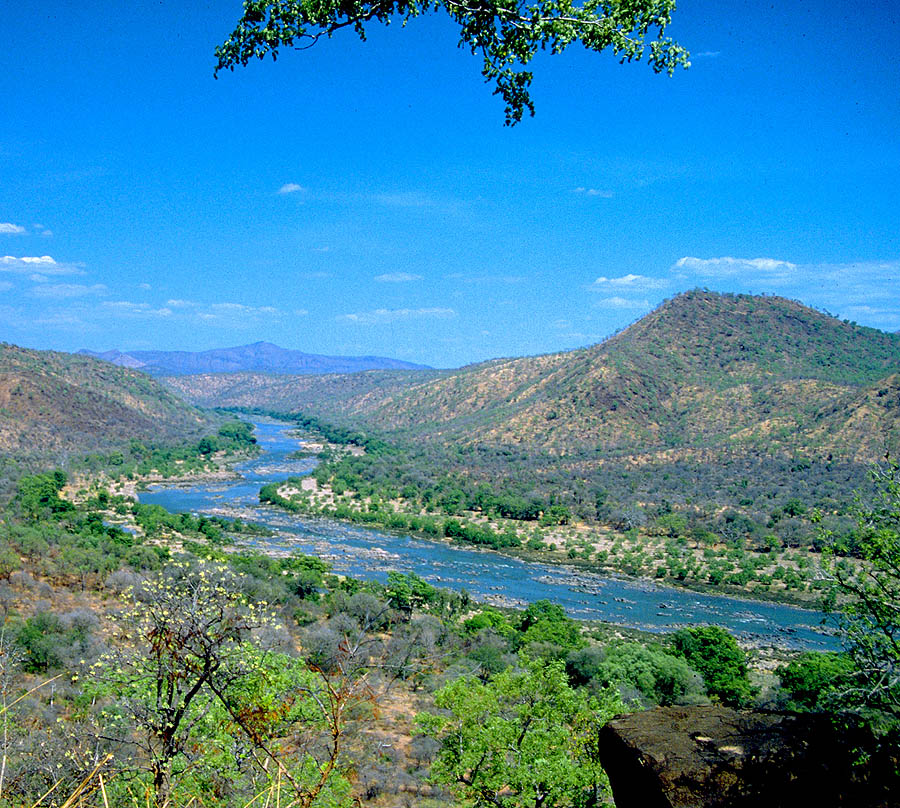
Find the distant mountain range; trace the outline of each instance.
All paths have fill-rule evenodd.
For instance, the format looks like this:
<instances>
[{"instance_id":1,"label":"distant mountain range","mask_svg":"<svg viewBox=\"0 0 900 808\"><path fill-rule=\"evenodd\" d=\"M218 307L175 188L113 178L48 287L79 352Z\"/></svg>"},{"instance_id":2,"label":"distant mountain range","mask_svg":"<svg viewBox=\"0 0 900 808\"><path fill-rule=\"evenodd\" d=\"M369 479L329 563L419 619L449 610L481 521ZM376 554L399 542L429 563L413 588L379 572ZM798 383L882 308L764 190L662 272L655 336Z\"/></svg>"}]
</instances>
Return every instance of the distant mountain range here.
<instances>
[{"instance_id":1,"label":"distant mountain range","mask_svg":"<svg viewBox=\"0 0 900 808\"><path fill-rule=\"evenodd\" d=\"M248 345L194 352L186 351L131 351L126 353L116 350L98 352L82 349L78 353L126 367L138 369L153 376L172 376L207 373L257 372L297 375L348 374L370 370L426 370L426 366L385 357L371 356L352 357L311 354L283 348L268 342L261 341Z\"/></svg>"},{"instance_id":2,"label":"distant mountain range","mask_svg":"<svg viewBox=\"0 0 900 808\"><path fill-rule=\"evenodd\" d=\"M704 450L837 453L864 463L900 451L900 336L845 322L787 299L694 291L677 296L617 335L589 348L543 356L495 360L450 371L366 374L357 378L295 379L244 374L184 377L166 382L177 392L199 405L255 407L292 411L370 428L402 438L463 445L510 446L565 456L591 457L591 464L606 455L683 454Z\"/></svg>"}]
</instances>

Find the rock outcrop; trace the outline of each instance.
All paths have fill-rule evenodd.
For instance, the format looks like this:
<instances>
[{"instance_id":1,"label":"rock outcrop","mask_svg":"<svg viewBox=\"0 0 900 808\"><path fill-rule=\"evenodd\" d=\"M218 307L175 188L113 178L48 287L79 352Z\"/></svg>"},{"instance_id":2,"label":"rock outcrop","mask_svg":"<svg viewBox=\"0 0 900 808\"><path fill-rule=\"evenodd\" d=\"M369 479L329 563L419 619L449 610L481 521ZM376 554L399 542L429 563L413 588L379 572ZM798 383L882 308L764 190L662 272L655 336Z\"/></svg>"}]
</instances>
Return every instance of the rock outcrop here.
<instances>
[{"instance_id":1,"label":"rock outcrop","mask_svg":"<svg viewBox=\"0 0 900 808\"><path fill-rule=\"evenodd\" d=\"M757 711L738 711L719 706L661 708L616 718L600 731L601 762L609 775L617 808L748 808L752 806L775 808L850 806L854 808L886 808L900 804L900 779L897 775L900 754L895 746L877 743L870 734L859 728L838 727L828 716Z\"/></svg>"}]
</instances>

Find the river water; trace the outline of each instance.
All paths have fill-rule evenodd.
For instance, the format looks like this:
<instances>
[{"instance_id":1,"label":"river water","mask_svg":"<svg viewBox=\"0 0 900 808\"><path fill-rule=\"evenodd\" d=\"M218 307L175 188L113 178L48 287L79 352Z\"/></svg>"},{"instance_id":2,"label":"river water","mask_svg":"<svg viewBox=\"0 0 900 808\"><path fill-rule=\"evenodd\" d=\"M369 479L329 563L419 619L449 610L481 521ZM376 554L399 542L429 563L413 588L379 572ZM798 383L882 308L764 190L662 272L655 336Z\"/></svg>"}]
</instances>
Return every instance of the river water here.
<instances>
[{"instance_id":1,"label":"river water","mask_svg":"<svg viewBox=\"0 0 900 808\"><path fill-rule=\"evenodd\" d=\"M655 632L671 631L684 626L714 624L723 626L740 639L754 644L821 650L838 648L838 641L823 624L824 614L790 606L702 594L642 581L589 573L564 566L521 561L491 551L437 541L430 541L325 519L288 513L259 504L258 491L263 484L311 472L315 459L288 459L300 447L289 424L262 421L255 426L262 454L237 468L242 479L188 486L158 485L140 494L141 502L158 504L173 512L186 511L243 518L275 529L277 536L252 540L255 547L266 552L299 551L329 560L335 572L385 582L388 571L414 572L435 585L456 590L465 589L477 600L520 607L545 598L562 606L571 616Z\"/></svg>"}]
</instances>

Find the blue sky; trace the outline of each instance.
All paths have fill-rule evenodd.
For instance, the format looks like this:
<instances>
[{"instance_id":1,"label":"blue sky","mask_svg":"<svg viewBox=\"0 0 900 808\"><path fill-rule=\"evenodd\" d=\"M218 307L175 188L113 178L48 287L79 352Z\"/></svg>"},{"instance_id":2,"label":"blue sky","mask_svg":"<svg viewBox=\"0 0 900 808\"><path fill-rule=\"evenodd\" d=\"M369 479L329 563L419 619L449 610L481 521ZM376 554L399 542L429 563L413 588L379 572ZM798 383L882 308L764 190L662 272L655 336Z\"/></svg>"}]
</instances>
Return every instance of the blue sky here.
<instances>
[{"instance_id":1,"label":"blue sky","mask_svg":"<svg viewBox=\"0 0 900 808\"><path fill-rule=\"evenodd\" d=\"M214 47L228 36L241 12L239 2L23 2L5 7L0 41L0 340L37 348L204 349L264 340L315 353L385 355L446 367L497 357L566 350L598 341L680 291L698 286L725 291L781 294L879 329L900 330L900 8L894 2L681 2L668 32L692 51L692 67L670 78L579 49L534 61L536 116L511 129L503 126L503 104L481 80L478 59L457 47L452 23L434 14L387 28L372 27L364 44L350 32L213 79Z\"/></svg>"}]
</instances>

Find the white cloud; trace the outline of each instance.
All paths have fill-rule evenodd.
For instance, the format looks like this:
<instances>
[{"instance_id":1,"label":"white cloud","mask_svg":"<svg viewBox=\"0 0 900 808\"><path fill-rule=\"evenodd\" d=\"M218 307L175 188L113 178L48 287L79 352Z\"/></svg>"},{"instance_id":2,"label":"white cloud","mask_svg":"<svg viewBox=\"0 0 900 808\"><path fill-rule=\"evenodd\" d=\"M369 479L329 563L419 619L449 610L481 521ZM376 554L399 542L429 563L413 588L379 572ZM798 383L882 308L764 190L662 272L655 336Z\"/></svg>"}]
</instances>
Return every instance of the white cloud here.
<instances>
[{"instance_id":1,"label":"white cloud","mask_svg":"<svg viewBox=\"0 0 900 808\"><path fill-rule=\"evenodd\" d=\"M647 309L651 308L649 300L645 299L640 300L627 298L620 296L611 296L613 297L604 298L597 301L597 306L602 307L624 309Z\"/></svg>"},{"instance_id":2,"label":"white cloud","mask_svg":"<svg viewBox=\"0 0 900 808\"><path fill-rule=\"evenodd\" d=\"M212 304L208 307L208 313L213 316L241 317L280 316L280 312L276 307L266 306L255 307L237 303L224 302Z\"/></svg>"},{"instance_id":3,"label":"white cloud","mask_svg":"<svg viewBox=\"0 0 900 808\"><path fill-rule=\"evenodd\" d=\"M277 193L282 195L305 191L306 189L302 186L298 184L294 183L286 183L280 187Z\"/></svg>"},{"instance_id":4,"label":"white cloud","mask_svg":"<svg viewBox=\"0 0 900 808\"><path fill-rule=\"evenodd\" d=\"M55 265L56 261L51 256L45 255L46 256L34 257L30 257L28 256L17 259L11 256L4 256L3 261L17 261L27 264L46 264Z\"/></svg>"},{"instance_id":5,"label":"white cloud","mask_svg":"<svg viewBox=\"0 0 900 808\"><path fill-rule=\"evenodd\" d=\"M455 309L434 307L432 308L406 309L377 309L372 311L339 315L337 320L344 322L362 325L374 325L393 322L399 320L422 319L442 319L456 316Z\"/></svg>"},{"instance_id":6,"label":"white cloud","mask_svg":"<svg viewBox=\"0 0 900 808\"><path fill-rule=\"evenodd\" d=\"M679 270L691 272L708 277L730 277L748 272L759 272L783 274L795 270L797 265L787 261L770 258L736 258L727 256L718 258L703 259L694 257L683 257L676 261L673 268Z\"/></svg>"},{"instance_id":7,"label":"white cloud","mask_svg":"<svg viewBox=\"0 0 900 808\"><path fill-rule=\"evenodd\" d=\"M183 319L206 322L224 321L234 324L266 318L280 317L283 313L273 306L261 306L257 307L233 302L223 302L207 304L181 299L168 299L163 307L156 308L145 302L138 303L127 301L109 301L104 304L107 308L126 314L166 317L179 317Z\"/></svg>"},{"instance_id":8,"label":"white cloud","mask_svg":"<svg viewBox=\"0 0 900 808\"><path fill-rule=\"evenodd\" d=\"M42 298L66 299L105 294L108 291L106 286L102 284L85 285L81 284L47 284L33 287L30 291L31 296Z\"/></svg>"},{"instance_id":9,"label":"white cloud","mask_svg":"<svg viewBox=\"0 0 900 808\"><path fill-rule=\"evenodd\" d=\"M670 282L666 279L656 278L635 274L627 274L619 277L610 277L600 276L591 284L587 288L592 291L608 293L613 290L623 290L635 292L643 292L667 288Z\"/></svg>"},{"instance_id":10,"label":"white cloud","mask_svg":"<svg viewBox=\"0 0 900 808\"><path fill-rule=\"evenodd\" d=\"M148 290L152 289L152 286L148 283L138 283L138 288L142 290Z\"/></svg>"},{"instance_id":11,"label":"white cloud","mask_svg":"<svg viewBox=\"0 0 900 808\"><path fill-rule=\"evenodd\" d=\"M22 226L7 222L0 222L0 234L24 234L27 230Z\"/></svg>"},{"instance_id":12,"label":"white cloud","mask_svg":"<svg viewBox=\"0 0 900 808\"><path fill-rule=\"evenodd\" d=\"M167 307L155 308L146 303L137 303L129 301L104 301L103 307L115 313L127 316L146 317L159 317L164 318L172 316L173 312L172 309Z\"/></svg>"},{"instance_id":13,"label":"white cloud","mask_svg":"<svg viewBox=\"0 0 900 808\"><path fill-rule=\"evenodd\" d=\"M605 199L609 199L614 197L613 191L592 188L582 187L581 186L572 190L572 192L578 194L590 197L596 197Z\"/></svg>"},{"instance_id":14,"label":"white cloud","mask_svg":"<svg viewBox=\"0 0 900 808\"><path fill-rule=\"evenodd\" d=\"M423 276L416 274L401 272L396 272L394 273L388 273L375 276L374 280L379 282L396 283L408 282L422 280Z\"/></svg>"},{"instance_id":15,"label":"white cloud","mask_svg":"<svg viewBox=\"0 0 900 808\"><path fill-rule=\"evenodd\" d=\"M40 273L34 273L28 276L28 280L29 280L35 283L44 283L49 282L49 278L45 275Z\"/></svg>"},{"instance_id":16,"label":"white cloud","mask_svg":"<svg viewBox=\"0 0 900 808\"><path fill-rule=\"evenodd\" d=\"M295 309L294 311L293 309L293 314L297 316L305 316L309 314L309 311L305 309Z\"/></svg>"},{"instance_id":17,"label":"white cloud","mask_svg":"<svg viewBox=\"0 0 900 808\"><path fill-rule=\"evenodd\" d=\"M797 276L813 280L825 287L825 291L832 291L838 294L839 299L843 299L848 293L855 296L863 295L870 298L874 296L890 298L892 302L897 301L897 291L900 286L900 260L893 261L870 261L835 264L802 265L798 267Z\"/></svg>"},{"instance_id":18,"label":"white cloud","mask_svg":"<svg viewBox=\"0 0 900 808\"><path fill-rule=\"evenodd\" d=\"M0 272L9 272L27 274L33 273L37 270L46 275L83 275L84 271L78 265L58 262L49 255L39 256L28 256L18 257L6 255L0 257Z\"/></svg>"},{"instance_id":19,"label":"white cloud","mask_svg":"<svg viewBox=\"0 0 900 808\"><path fill-rule=\"evenodd\" d=\"M900 322L900 299L897 292L900 287L900 260L805 264L770 258L743 259L730 257L709 259L684 257L671 266L672 275L682 288L710 285L721 291L777 294L867 325L888 330L895 330Z\"/></svg>"},{"instance_id":20,"label":"white cloud","mask_svg":"<svg viewBox=\"0 0 900 808\"><path fill-rule=\"evenodd\" d=\"M210 306L210 310L226 313L242 313L251 309L243 304L224 302L226 303L217 303Z\"/></svg>"},{"instance_id":21,"label":"white cloud","mask_svg":"<svg viewBox=\"0 0 900 808\"><path fill-rule=\"evenodd\" d=\"M234 321L264 317L268 318L281 316L281 311L271 306L261 306L257 307L231 302L222 302L205 305L193 303L186 301L175 301L175 303L195 308L198 317L205 320L220 319L226 319Z\"/></svg>"},{"instance_id":22,"label":"white cloud","mask_svg":"<svg viewBox=\"0 0 900 808\"><path fill-rule=\"evenodd\" d=\"M734 284L739 283L743 290L759 293L764 292L793 295L804 301L828 299L842 305L869 302L873 296L888 297L893 301L897 299L897 289L900 282L900 261L872 261L837 264L799 264L788 261L769 258L744 259L731 257L708 259L686 257L678 260L672 265L673 276L681 281L703 282L709 280L721 280L728 283L730 291L735 291Z\"/></svg>"},{"instance_id":23,"label":"white cloud","mask_svg":"<svg viewBox=\"0 0 900 808\"><path fill-rule=\"evenodd\" d=\"M81 333L96 330L95 324L86 321L75 312L66 310L62 311L55 311L41 317L32 321L31 325L37 325L43 327L50 327L67 329Z\"/></svg>"}]
</instances>

